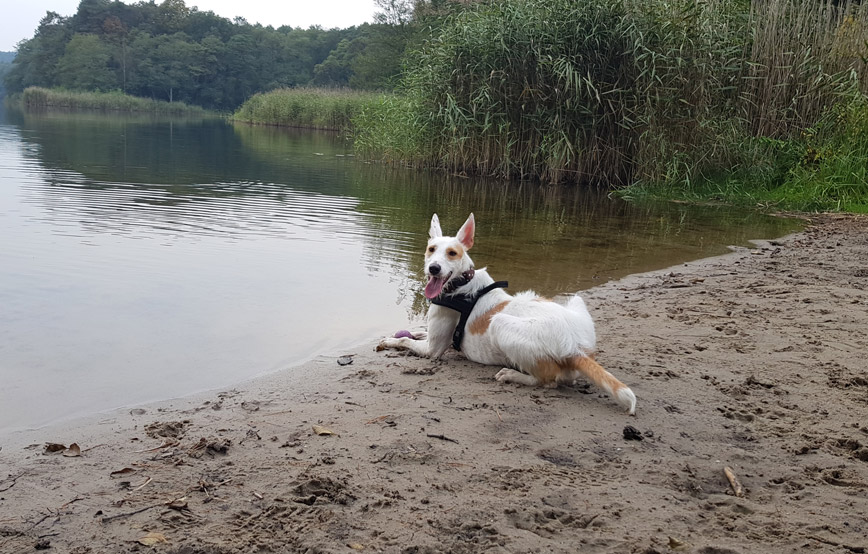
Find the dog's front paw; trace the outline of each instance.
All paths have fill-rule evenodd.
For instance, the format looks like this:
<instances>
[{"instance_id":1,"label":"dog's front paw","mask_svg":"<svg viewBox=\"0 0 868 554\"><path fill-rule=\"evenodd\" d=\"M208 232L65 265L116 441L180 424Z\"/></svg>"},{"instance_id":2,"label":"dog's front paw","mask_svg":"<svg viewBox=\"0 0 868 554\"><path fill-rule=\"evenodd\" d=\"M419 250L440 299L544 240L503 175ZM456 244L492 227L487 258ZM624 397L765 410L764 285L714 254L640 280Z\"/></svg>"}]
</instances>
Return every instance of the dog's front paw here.
<instances>
[{"instance_id":1,"label":"dog's front paw","mask_svg":"<svg viewBox=\"0 0 868 554\"><path fill-rule=\"evenodd\" d=\"M389 347L387 343L388 339L384 339L379 342L375 348L375 351L378 352L388 349Z\"/></svg>"},{"instance_id":2,"label":"dog's front paw","mask_svg":"<svg viewBox=\"0 0 868 554\"><path fill-rule=\"evenodd\" d=\"M386 337L379 342L375 348L375 351L379 352L388 349L396 349L401 348L401 340L393 337Z\"/></svg>"}]
</instances>

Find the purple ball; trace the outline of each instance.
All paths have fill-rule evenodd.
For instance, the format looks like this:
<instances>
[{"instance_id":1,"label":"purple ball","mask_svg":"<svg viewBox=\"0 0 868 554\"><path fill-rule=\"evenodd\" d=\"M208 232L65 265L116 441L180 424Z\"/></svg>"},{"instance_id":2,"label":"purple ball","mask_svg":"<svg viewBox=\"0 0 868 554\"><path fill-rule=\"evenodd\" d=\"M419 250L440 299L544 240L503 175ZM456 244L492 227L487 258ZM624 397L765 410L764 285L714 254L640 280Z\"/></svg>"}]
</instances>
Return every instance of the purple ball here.
<instances>
[{"instance_id":1,"label":"purple ball","mask_svg":"<svg viewBox=\"0 0 868 554\"><path fill-rule=\"evenodd\" d=\"M412 334L407 330L400 330L394 334L394 338L401 338L405 337L413 339L414 338Z\"/></svg>"}]
</instances>

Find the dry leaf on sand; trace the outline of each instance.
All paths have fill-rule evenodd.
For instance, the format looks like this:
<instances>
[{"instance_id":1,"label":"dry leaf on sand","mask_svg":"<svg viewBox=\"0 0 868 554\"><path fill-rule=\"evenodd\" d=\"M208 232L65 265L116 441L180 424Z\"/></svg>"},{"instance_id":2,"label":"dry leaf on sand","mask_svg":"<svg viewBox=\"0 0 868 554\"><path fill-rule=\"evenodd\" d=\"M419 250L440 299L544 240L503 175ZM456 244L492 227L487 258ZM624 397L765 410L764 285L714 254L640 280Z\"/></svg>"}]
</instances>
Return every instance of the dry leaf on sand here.
<instances>
[{"instance_id":1,"label":"dry leaf on sand","mask_svg":"<svg viewBox=\"0 0 868 554\"><path fill-rule=\"evenodd\" d=\"M336 435L336 433L330 429L319 425L313 425L312 429L316 435L321 435L319 436L328 435Z\"/></svg>"},{"instance_id":2,"label":"dry leaf on sand","mask_svg":"<svg viewBox=\"0 0 868 554\"><path fill-rule=\"evenodd\" d=\"M158 543L167 542L166 538L163 534L155 532L151 532L135 541L146 546L152 546Z\"/></svg>"}]
</instances>

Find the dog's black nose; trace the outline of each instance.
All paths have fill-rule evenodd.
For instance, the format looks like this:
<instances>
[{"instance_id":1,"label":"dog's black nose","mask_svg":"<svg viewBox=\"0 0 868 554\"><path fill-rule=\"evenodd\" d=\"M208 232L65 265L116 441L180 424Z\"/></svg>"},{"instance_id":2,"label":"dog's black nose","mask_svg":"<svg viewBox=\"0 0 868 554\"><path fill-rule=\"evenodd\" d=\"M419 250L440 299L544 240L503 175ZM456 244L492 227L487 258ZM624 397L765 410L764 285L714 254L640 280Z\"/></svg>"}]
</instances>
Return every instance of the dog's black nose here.
<instances>
[{"instance_id":1,"label":"dog's black nose","mask_svg":"<svg viewBox=\"0 0 868 554\"><path fill-rule=\"evenodd\" d=\"M436 263L429 266L428 270L431 275L438 275L440 272L441 268L438 263L437 265Z\"/></svg>"}]
</instances>

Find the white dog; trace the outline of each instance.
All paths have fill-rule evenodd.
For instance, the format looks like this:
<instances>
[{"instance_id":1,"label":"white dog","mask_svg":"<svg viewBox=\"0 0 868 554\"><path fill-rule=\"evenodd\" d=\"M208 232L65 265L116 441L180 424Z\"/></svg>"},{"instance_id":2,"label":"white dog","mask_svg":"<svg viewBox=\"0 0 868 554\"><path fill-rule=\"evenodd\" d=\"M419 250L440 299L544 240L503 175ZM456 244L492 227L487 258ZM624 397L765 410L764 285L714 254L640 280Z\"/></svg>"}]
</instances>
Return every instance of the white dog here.
<instances>
[{"instance_id":1,"label":"white dog","mask_svg":"<svg viewBox=\"0 0 868 554\"><path fill-rule=\"evenodd\" d=\"M476 270L467 252L474 244L475 221L472 213L454 237L443 237L437 214L432 217L425 260L425 271L428 281L423 293L433 302L428 312L427 339L417 340L411 337L387 338L380 342L378 349L390 348L407 349L419 355L437 359L452 345L463 352L468 359L479 363L504 367L496 375L497 381L532 386L555 386L559 383L570 383L581 374L614 398L631 414L635 413L636 397L630 389L594 361L595 335L594 323L581 297L575 294L564 306L538 296L530 290L511 297L503 289L505 282L494 282L485 269Z\"/></svg>"}]
</instances>

